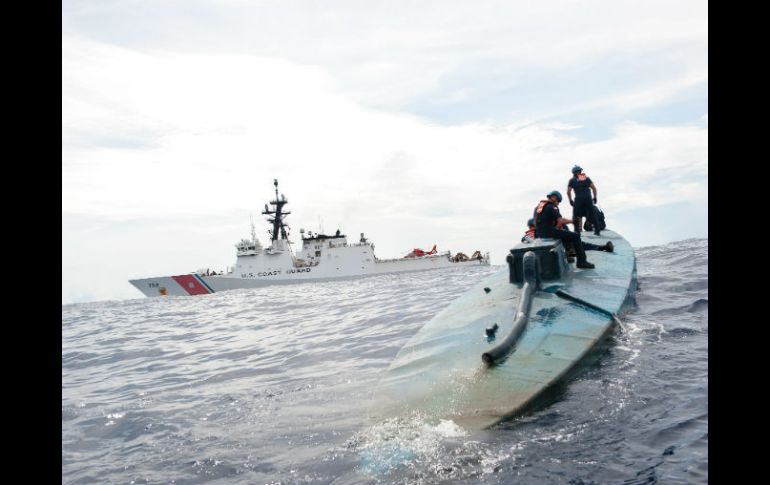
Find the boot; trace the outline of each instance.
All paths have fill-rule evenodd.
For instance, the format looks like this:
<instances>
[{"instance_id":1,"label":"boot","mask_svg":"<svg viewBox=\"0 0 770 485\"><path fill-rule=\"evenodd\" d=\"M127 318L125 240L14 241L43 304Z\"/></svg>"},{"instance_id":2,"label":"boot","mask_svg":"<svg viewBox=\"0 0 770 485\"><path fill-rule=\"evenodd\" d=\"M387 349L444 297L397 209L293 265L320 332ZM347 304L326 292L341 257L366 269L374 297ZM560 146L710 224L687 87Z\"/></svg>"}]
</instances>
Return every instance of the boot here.
<instances>
[{"instance_id":1,"label":"boot","mask_svg":"<svg viewBox=\"0 0 770 485\"><path fill-rule=\"evenodd\" d=\"M609 241L604 245L603 250L607 252L613 252L614 250L614 244L610 241Z\"/></svg>"},{"instance_id":2,"label":"boot","mask_svg":"<svg viewBox=\"0 0 770 485\"><path fill-rule=\"evenodd\" d=\"M568 264L569 263L574 263L575 261L575 257L567 257Z\"/></svg>"},{"instance_id":3,"label":"boot","mask_svg":"<svg viewBox=\"0 0 770 485\"><path fill-rule=\"evenodd\" d=\"M597 236L600 236L601 234L599 230L597 230L599 229L595 230L593 234Z\"/></svg>"},{"instance_id":4,"label":"boot","mask_svg":"<svg viewBox=\"0 0 770 485\"><path fill-rule=\"evenodd\" d=\"M577 262L576 266L577 268L586 269L591 269L595 268L595 265L587 261L583 261L585 262Z\"/></svg>"}]
</instances>

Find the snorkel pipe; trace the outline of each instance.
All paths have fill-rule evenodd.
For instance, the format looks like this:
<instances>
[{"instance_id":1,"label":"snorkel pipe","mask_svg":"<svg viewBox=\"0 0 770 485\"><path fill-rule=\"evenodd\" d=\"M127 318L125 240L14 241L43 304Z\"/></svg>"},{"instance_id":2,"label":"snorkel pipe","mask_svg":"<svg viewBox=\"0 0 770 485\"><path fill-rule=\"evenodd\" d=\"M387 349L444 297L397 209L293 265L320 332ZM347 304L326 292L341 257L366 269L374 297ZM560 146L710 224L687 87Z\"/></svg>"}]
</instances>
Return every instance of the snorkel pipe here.
<instances>
[{"instance_id":1,"label":"snorkel pipe","mask_svg":"<svg viewBox=\"0 0 770 485\"><path fill-rule=\"evenodd\" d=\"M533 251L528 251L523 255L522 262L522 270L524 282L518 307L515 315L516 315L511 331L499 344L487 352L482 354L482 360L486 365L491 366L500 361L511 351L525 329L528 321L533 297L539 286L539 267L538 259Z\"/></svg>"}]
</instances>

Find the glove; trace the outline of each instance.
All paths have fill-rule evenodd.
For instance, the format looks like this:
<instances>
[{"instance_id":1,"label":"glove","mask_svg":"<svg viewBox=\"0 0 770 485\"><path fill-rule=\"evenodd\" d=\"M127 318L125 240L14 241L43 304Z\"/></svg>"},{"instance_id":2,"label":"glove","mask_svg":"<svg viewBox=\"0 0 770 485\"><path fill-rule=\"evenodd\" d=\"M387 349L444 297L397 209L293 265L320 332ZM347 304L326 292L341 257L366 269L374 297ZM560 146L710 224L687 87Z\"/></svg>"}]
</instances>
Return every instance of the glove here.
<instances>
[{"instance_id":1,"label":"glove","mask_svg":"<svg viewBox=\"0 0 770 485\"><path fill-rule=\"evenodd\" d=\"M597 198L594 197L593 199L593 203L596 204L597 202Z\"/></svg>"},{"instance_id":2,"label":"glove","mask_svg":"<svg viewBox=\"0 0 770 485\"><path fill-rule=\"evenodd\" d=\"M574 204L573 200L569 200L570 205L573 206L574 206Z\"/></svg>"}]
</instances>

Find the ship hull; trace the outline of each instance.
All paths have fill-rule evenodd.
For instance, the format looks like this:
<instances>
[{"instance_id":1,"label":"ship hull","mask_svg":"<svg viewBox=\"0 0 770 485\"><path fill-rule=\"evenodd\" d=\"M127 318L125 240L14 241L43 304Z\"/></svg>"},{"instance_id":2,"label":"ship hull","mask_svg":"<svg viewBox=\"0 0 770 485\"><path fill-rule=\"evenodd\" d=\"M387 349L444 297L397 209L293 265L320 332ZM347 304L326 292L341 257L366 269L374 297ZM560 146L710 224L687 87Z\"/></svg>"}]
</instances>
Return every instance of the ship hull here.
<instances>
[{"instance_id":1,"label":"ship hull","mask_svg":"<svg viewBox=\"0 0 770 485\"><path fill-rule=\"evenodd\" d=\"M490 264L488 257L478 260L472 260L461 262L454 262L445 255L434 255L418 258L379 261L364 266L358 271L350 267L325 265L313 267L309 266L297 268L290 266L271 269L237 275L233 274L207 276L195 273L182 275L154 277L128 280L131 284L148 297L161 296L192 296L209 294L229 290L255 288L267 286L314 282L334 281L393 273L404 273L454 267L464 267Z\"/></svg>"},{"instance_id":2,"label":"ship hull","mask_svg":"<svg viewBox=\"0 0 770 485\"><path fill-rule=\"evenodd\" d=\"M506 267L483 281L453 302L423 326L401 350L383 377L374 395L368 417L378 422L388 418L414 416L436 419L450 419L467 429L483 429L530 409L551 388L568 378L610 332L616 322L607 315L564 299L549 291L537 291L532 300L531 317L515 348L506 359L489 368L482 360L482 354L491 350L512 329L517 316L517 306L523 290L509 281L509 269ZM636 284L635 252L624 238L608 229L599 237L584 234L583 239L595 243L612 240L616 248L613 253L589 251L589 259L597 264L595 269L570 271L563 279L544 283L544 287L552 286L613 313L621 312L632 302ZM486 329L499 324L498 339L487 338Z\"/></svg>"}]
</instances>

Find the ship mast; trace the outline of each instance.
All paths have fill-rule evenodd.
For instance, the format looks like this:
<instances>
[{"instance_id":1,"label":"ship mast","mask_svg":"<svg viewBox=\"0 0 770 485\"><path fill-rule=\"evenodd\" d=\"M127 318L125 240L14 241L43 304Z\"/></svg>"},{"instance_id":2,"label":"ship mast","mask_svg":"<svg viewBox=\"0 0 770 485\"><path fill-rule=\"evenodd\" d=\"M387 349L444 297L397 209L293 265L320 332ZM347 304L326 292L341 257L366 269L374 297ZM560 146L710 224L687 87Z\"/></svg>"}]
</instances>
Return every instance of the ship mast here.
<instances>
[{"instance_id":1,"label":"ship mast","mask_svg":"<svg viewBox=\"0 0 770 485\"><path fill-rule=\"evenodd\" d=\"M280 235L281 239L288 240L286 229L289 227L283 221L284 217L291 213L287 211L283 212L283 206L288 202L283 193L279 199L278 190L278 183L277 179L274 179L275 193L275 200L268 202L276 208L271 211L265 203L265 210L261 213L264 215L269 215L268 220L273 226L271 234L271 241L276 241Z\"/></svg>"}]
</instances>

